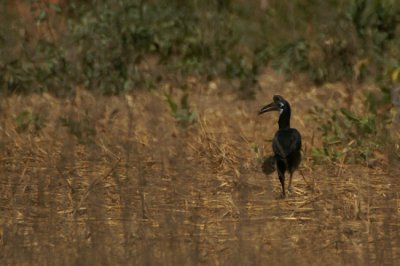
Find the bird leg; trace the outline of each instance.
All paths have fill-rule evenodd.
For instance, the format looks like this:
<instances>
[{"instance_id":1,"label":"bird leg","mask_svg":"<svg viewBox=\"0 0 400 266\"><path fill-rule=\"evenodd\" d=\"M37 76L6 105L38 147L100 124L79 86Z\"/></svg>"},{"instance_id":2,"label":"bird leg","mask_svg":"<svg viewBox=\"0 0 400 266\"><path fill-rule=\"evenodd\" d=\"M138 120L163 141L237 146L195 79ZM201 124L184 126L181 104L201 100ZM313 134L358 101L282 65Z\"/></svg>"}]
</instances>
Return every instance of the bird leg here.
<instances>
[{"instance_id":1,"label":"bird leg","mask_svg":"<svg viewBox=\"0 0 400 266\"><path fill-rule=\"evenodd\" d=\"M282 195L284 199L286 197L285 188L285 182L284 184L285 179L284 174L279 173L279 179L282 186Z\"/></svg>"},{"instance_id":2,"label":"bird leg","mask_svg":"<svg viewBox=\"0 0 400 266\"><path fill-rule=\"evenodd\" d=\"M291 189L292 181L293 172L291 172L290 175L289 180L288 191L291 192L292 192L292 187Z\"/></svg>"}]
</instances>

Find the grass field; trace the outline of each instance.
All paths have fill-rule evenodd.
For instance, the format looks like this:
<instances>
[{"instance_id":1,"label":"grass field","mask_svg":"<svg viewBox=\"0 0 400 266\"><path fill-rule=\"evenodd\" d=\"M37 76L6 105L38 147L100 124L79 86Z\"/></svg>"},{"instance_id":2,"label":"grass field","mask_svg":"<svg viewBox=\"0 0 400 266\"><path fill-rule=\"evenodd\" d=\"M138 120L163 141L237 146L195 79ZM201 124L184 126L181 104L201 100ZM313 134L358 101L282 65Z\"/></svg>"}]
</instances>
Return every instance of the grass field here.
<instances>
[{"instance_id":1,"label":"grass field","mask_svg":"<svg viewBox=\"0 0 400 266\"><path fill-rule=\"evenodd\" d=\"M316 164L311 155L311 148L321 146L321 135L312 110L318 106L327 110L346 106L348 96L342 84L328 84L318 88L286 81L269 72L261 81L255 100L242 100L237 93L225 87L222 95L220 88L228 85L217 82L204 83L194 79L188 80L189 106L197 116L197 123L184 126L176 122L165 99L165 93L170 93L174 99L180 99L181 91L168 84L153 91L144 91L122 96L98 96L77 88L73 97L57 98L47 94L33 95L10 95L0 99L1 134L0 151L0 259L2 265L263 265L394 265L400 262L400 172L397 156L379 152L373 165L326 161ZM258 117L256 113L261 106L270 101L273 94L282 94L292 105L292 126L298 128L303 137L303 159L300 172L294 175L294 191L285 199L280 198L281 189L276 173L265 175L262 170L263 158L271 153L271 139L277 127L277 115L273 113ZM353 95L352 109L361 109L361 91L372 89L359 87Z\"/></svg>"}]
</instances>

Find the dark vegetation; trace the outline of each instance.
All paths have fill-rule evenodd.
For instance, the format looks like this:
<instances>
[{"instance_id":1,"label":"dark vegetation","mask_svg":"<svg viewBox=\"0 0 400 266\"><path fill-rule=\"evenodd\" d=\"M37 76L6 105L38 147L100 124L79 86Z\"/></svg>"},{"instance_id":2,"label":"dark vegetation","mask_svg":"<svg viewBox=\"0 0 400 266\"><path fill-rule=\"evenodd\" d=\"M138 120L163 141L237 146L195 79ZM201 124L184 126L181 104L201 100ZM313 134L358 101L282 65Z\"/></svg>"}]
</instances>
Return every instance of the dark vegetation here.
<instances>
[{"instance_id":1,"label":"dark vegetation","mask_svg":"<svg viewBox=\"0 0 400 266\"><path fill-rule=\"evenodd\" d=\"M252 90L256 85L258 76L264 67L270 66L293 77L303 73L316 84L338 81L387 81L390 74L399 69L399 7L396 1L361 0L345 1L265 1L266 6L260 9L260 2L253 2L225 0L217 1L106 1L71 1L51 5L45 1L26 1L30 8L27 14L16 14L10 11L10 4L2 3L2 20L0 32L1 46L1 91L65 93L80 85L87 89L105 94L116 94L144 88L156 88L165 81L185 80L182 76L193 75L208 79L224 78L238 81L237 89ZM26 16L32 16L32 22L40 26L41 35L35 27L26 27Z\"/></svg>"},{"instance_id":2,"label":"dark vegetation","mask_svg":"<svg viewBox=\"0 0 400 266\"><path fill-rule=\"evenodd\" d=\"M229 0L186 1L118 0L80 1L72 0L22 0L0 2L0 259L3 264L80 264L163 265L220 264L230 265L267 264L397 264L400 259L399 189L400 129L400 5L397 0L259 1ZM257 120L255 111L274 94L281 94L291 102L293 110L292 124L302 133L304 152L300 172L294 179L294 192L285 200L275 199L280 189L275 174L264 177L261 165L274 167L266 159L276 124L274 119Z\"/></svg>"}]
</instances>

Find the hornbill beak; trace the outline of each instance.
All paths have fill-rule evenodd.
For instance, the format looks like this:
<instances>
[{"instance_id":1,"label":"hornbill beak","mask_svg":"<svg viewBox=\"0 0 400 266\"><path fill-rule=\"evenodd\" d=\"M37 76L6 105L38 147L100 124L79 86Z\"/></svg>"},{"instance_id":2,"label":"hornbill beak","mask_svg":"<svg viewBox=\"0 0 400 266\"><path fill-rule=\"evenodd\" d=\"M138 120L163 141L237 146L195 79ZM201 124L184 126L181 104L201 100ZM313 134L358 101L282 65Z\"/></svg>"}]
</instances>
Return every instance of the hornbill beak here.
<instances>
[{"instance_id":1,"label":"hornbill beak","mask_svg":"<svg viewBox=\"0 0 400 266\"><path fill-rule=\"evenodd\" d=\"M274 102L272 103L271 103L263 107L258 113L258 115L260 115L266 112L273 111L279 111L280 109L280 107Z\"/></svg>"}]
</instances>

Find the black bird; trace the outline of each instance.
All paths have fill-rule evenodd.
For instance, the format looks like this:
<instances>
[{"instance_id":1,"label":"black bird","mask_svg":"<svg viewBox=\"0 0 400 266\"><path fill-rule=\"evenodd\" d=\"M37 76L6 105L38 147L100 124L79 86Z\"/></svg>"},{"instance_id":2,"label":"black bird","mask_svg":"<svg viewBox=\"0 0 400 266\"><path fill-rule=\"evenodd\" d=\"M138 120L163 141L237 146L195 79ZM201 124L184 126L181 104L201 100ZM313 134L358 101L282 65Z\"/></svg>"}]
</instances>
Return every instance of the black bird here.
<instances>
[{"instance_id":1,"label":"black bird","mask_svg":"<svg viewBox=\"0 0 400 266\"><path fill-rule=\"evenodd\" d=\"M276 95L273 98L273 102L265 106L259 111L258 115L271 111L279 111L279 128L274 137L272 146L276 161L276 166L279 178L282 188L283 197L286 197L285 188L285 172L288 171L290 175L288 190L291 190L292 177L293 173L299 165L301 160L301 136L298 130L290 127L290 123L291 109L289 104L282 96Z\"/></svg>"}]
</instances>

